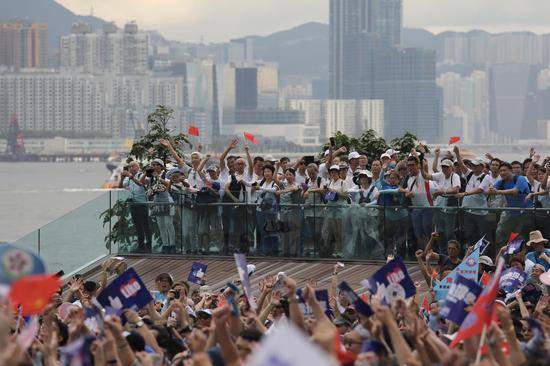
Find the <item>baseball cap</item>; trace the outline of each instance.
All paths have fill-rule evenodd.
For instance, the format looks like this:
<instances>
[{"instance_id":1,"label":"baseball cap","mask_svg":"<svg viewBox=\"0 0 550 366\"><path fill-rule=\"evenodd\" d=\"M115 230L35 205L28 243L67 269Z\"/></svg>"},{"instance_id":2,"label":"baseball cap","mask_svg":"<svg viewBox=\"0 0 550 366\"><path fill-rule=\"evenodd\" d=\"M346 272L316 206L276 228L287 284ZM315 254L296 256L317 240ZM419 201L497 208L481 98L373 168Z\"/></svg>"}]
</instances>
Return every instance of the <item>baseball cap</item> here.
<instances>
[{"instance_id":1,"label":"baseball cap","mask_svg":"<svg viewBox=\"0 0 550 366\"><path fill-rule=\"evenodd\" d=\"M380 157L380 159L387 158L387 159L391 159L391 156L389 154L385 153L383 153Z\"/></svg>"},{"instance_id":2,"label":"baseball cap","mask_svg":"<svg viewBox=\"0 0 550 366\"><path fill-rule=\"evenodd\" d=\"M353 159L357 159L361 156L360 155L358 152L354 151L350 152L348 156L348 160Z\"/></svg>"},{"instance_id":3,"label":"baseball cap","mask_svg":"<svg viewBox=\"0 0 550 366\"><path fill-rule=\"evenodd\" d=\"M484 160L480 158L475 158L470 161L471 164L476 165L482 165L484 164Z\"/></svg>"},{"instance_id":4,"label":"baseball cap","mask_svg":"<svg viewBox=\"0 0 550 366\"><path fill-rule=\"evenodd\" d=\"M151 164L156 163L164 167L165 164L164 163L162 159L157 158L153 160L152 160Z\"/></svg>"},{"instance_id":5,"label":"baseball cap","mask_svg":"<svg viewBox=\"0 0 550 366\"><path fill-rule=\"evenodd\" d=\"M202 309L197 312L196 313L197 317L202 314L205 314L211 317L212 315L212 310L210 309Z\"/></svg>"},{"instance_id":6,"label":"baseball cap","mask_svg":"<svg viewBox=\"0 0 550 366\"><path fill-rule=\"evenodd\" d=\"M348 165L344 163L340 163L339 166L339 170L346 169L348 168Z\"/></svg>"},{"instance_id":7,"label":"baseball cap","mask_svg":"<svg viewBox=\"0 0 550 366\"><path fill-rule=\"evenodd\" d=\"M216 172L218 171L218 167L215 165L211 165L206 168L206 172L212 171L216 171Z\"/></svg>"},{"instance_id":8,"label":"baseball cap","mask_svg":"<svg viewBox=\"0 0 550 366\"><path fill-rule=\"evenodd\" d=\"M369 170L360 170L357 172L359 177L362 175L369 177L367 178L372 178L373 175L372 174Z\"/></svg>"},{"instance_id":9,"label":"baseball cap","mask_svg":"<svg viewBox=\"0 0 550 366\"><path fill-rule=\"evenodd\" d=\"M166 175L166 178L169 179L174 175L177 174L184 174L183 170L182 170L178 168L174 168L170 170L169 170Z\"/></svg>"},{"instance_id":10,"label":"baseball cap","mask_svg":"<svg viewBox=\"0 0 550 366\"><path fill-rule=\"evenodd\" d=\"M401 151L396 150L389 148L391 149L386 150L386 152L384 152L390 156L396 154L397 154Z\"/></svg>"},{"instance_id":11,"label":"baseball cap","mask_svg":"<svg viewBox=\"0 0 550 366\"><path fill-rule=\"evenodd\" d=\"M264 159L266 161L271 162L275 162L278 160L276 159L271 155L267 155Z\"/></svg>"},{"instance_id":12,"label":"baseball cap","mask_svg":"<svg viewBox=\"0 0 550 366\"><path fill-rule=\"evenodd\" d=\"M329 171L334 170L338 170L339 172L340 168L338 165L332 165L331 167L330 165Z\"/></svg>"},{"instance_id":13,"label":"baseball cap","mask_svg":"<svg viewBox=\"0 0 550 366\"><path fill-rule=\"evenodd\" d=\"M440 164L442 165L440 166L445 166L449 167L453 166L453 164L452 160L448 159L443 159Z\"/></svg>"}]
</instances>

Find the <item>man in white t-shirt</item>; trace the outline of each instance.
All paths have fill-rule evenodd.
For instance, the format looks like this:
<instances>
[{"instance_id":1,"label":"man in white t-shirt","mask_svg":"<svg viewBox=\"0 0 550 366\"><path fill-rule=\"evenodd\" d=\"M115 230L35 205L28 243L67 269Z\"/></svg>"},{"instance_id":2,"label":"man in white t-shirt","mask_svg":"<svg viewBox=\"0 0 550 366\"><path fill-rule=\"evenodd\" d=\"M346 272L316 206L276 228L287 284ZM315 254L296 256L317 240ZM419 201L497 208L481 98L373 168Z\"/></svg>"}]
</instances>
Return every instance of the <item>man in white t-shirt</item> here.
<instances>
[{"instance_id":1,"label":"man in white t-shirt","mask_svg":"<svg viewBox=\"0 0 550 366\"><path fill-rule=\"evenodd\" d=\"M454 151L457 157L459 169L466 178L466 188L464 192L461 192L457 195L459 199L462 199L461 207L470 207L475 209L463 211L461 222L464 232L464 240L470 245L474 243L487 234L487 230L486 216L489 211L478 208L487 208L487 195L491 180L490 175L484 172L484 163L482 159L476 158L471 161L471 169L465 165L461 156L459 148L455 147Z\"/></svg>"},{"instance_id":2,"label":"man in white t-shirt","mask_svg":"<svg viewBox=\"0 0 550 366\"><path fill-rule=\"evenodd\" d=\"M456 236L455 232L458 201L456 196L459 192L461 184L459 175L453 171L453 161L449 159L445 158L440 163L442 171L430 174L426 164L422 170L422 176L427 180L433 181L436 185L437 190L433 193L434 201L434 206L441 207L455 207L450 209L443 209L435 212L434 221L437 231L442 238L441 243L440 252L446 253L446 243L450 240L456 240Z\"/></svg>"},{"instance_id":3,"label":"man in white t-shirt","mask_svg":"<svg viewBox=\"0 0 550 366\"><path fill-rule=\"evenodd\" d=\"M410 199L410 204L416 207L411 210L411 221L415 236L417 240L417 248L412 249L424 248L433 230L433 210L428 208L433 206L433 200L431 195L434 185L424 179L420 171L420 160L415 156L412 155L407 158L406 164L407 164L408 175L404 179L401 186L400 191L405 194L406 198ZM426 207L429 209L422 209Z\"/></svg>"}]
</instances>

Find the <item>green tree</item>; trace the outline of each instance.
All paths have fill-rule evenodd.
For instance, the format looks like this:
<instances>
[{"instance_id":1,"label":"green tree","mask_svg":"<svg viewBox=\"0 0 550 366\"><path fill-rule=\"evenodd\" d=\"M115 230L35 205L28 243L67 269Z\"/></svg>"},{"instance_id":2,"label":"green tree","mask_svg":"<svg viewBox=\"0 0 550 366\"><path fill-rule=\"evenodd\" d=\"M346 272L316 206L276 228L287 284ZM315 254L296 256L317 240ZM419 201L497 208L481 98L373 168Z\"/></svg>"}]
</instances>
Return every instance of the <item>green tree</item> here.
<instances>
[{"instance_id":1,"label":"green tree","mask_svg":"<svg viewBox=\"0 0 550 366\"><path fill-rule=\"evenodd\" d=\"M172 134L168 127L168 123L173 117L173 110L165 106L159 105L154 111L147 116L148 132L137 141L133 143L129 156L139 161L148 160L159 158L166 162L169 158L170 154L168 150L158 142L162 139L167 139L171 141L173 146L182 157L184 152L181 149L181 144L186 143L192 147L187 135L183 133L177 134Z\"/></svg>"},{"instance_id":2,"label":"green tree","mask_svg":"<svg viewBox=\"0 0 550 366\"><path fill-rule=\"evenodd\" d=\"M396 138L391 141L391 147L396 150L400 151L399 155L400 159L406 158L413 148L417 148L421 143L418 139L417 136L408 131L401 137ZM424 145L426 149L426 153L429 153L429 149L427 145Z\"/></svg>"}]
</instances>

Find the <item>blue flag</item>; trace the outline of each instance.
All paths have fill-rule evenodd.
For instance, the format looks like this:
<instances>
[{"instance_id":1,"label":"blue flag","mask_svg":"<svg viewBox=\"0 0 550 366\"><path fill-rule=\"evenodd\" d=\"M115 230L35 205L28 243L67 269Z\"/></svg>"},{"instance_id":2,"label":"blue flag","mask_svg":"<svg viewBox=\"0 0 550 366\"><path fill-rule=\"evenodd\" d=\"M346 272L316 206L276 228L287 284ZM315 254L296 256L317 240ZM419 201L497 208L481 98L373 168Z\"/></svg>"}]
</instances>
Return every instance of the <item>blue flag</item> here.
<instances>
[{"instance_id":1,"label":"blue flag","mask_svg":"<svg viewBox=\"0 0 550 366\"><path fill-rule=\"evenodd\" d=\"M329 302L328 289L319 289L315 291L315 298L320 304L327 316L330 316L331 312ZM313 314L312 310L309 306L305 300L302 295L304 290L298 289L295 294L298 296L300 308L305 316L309 316Z\"/></svg>"},{"instance_id":2,"label":"blue flag","mask_svg":"<svg viewBox=\"0 0 550 366\"><path fill-rule=\"evenodd\" d=\"M101 292L97 298L98 302L103 306L108 314L121 314L124 309L131 309L136 311L142 308L153 300L153 299L150 293L139 276L133 268L129 268Z\"/></svg>"},{"instance_id":3,"label":"blue flag","mask_svg":"<svg viewBox=\"0 0 550 366\"><path fill-rule=\"evenodd\" d=\"M439 301L446 298L447 294L457 275L458 274L470 280L477 281L478 277L479 262L480 248L478 247L466 258L450 273L444 278L442 280L435 284L434 289L435 295L435 299Z\"/></svg>"},{"instance_id":4,"label":"blue flag","mask_svg":"<svg viewBox=\"0 0 550 366\"><path fill-rule=\"evenodd\" d=\"M522 249L525 242L526 241L522 238L518 236L518 237L508 244L508 247L505 253L507 255L513 255L519 253Z\"/></svg>"},{"instance_id":5,"label":"blue flag","mask_svg":"<svg viewBox=\"0 0 550 366\"><path fill-rule=\"evenodd\" d=\"M256 310L257 305L253 296L252 295L252 291L249 276L248 268L246 258L244 254L235 253L234 256L239 276L246 296L249 303L252 309Z\"/></svg>"},{"instance_id":6,"label":"blue flag","mask_svg":"<svg viewBox=\"0 0 550 366\"><path fill-rule=\"evenodd\" d=\"M356 311L363 315L368 317L373 314L371 307L360 298L351 288L345 281L342 281L338 287L342 293L348 300L355 307Z\"/></svg>"},{"instance_id":7,"label":"blue flag","mask_svg":"<svg viewBox=\"0 0 550 366\"><path fill-rule=\"evenodd\" d=\"M440 315L444 318L453 322L458 325L461 325L467 314L465 307L473 305L482 291L482 287L475 282L464 277L457 273L455 280L450 288L444 303L440 311Z\"/></svg>"},{"instance_id":8,"label":"blue flag","mask_svg":"<svg viewBox=\"0 0 550 366\"><path fill-rule=\"evenodd\" d=\"M513 292L525 283L525 281L527 278L527 274L519 269L513 267L504 271L499 281L499 288L503 290L507 293L511 293Z\"/></svg>"},{"instance_id":9,"label":"blue flag","mask_svg":"<svg viewBox=\"0 0 550 366\"><path fill-rule=\"evenodd\" d=\"M190 282L201 286L205 284L204 276L205 276L207 269L207 265L198 262L194 262L192 265L188 278L188 282Z\"/></svg>"},{"instance_id":10,"label":"blue flag","mask_svg":"<svg viewBox=\"0 0 550 366\"><path fill-rule=\"evenodd\" d=\"M474 249L475 250L479 248L480 250L480 255L482 255L490 243L489 241L485 239L485 236L484 236L475 244Z\"/></svg>"},{"instance_id":11,"label":"blue flag","mask_svg":"<svg viewBox=\"0 0 550 366\"><path fill-rule=\"evenodd\" d=\"M413 296L416 292L416 288L412 280L409 275L405 265L399 257L395 257L394 259L387 263L375 273L372 276L368 282L371 293L382 293L381 303L389 305L396 299L405 299Z\"/></svg>"},{"instance_id":12,"label":"blue flag","mask_svg":"<svg viewBox=\"0 0 550 366\"><path fill-rule=\"evenodd\" d=\"M46 274L46 267L43 261L36 253L31 250L10 244L2 244L0 247L0 284L11 284L17 280L29 275Z\"/></svg>"}]
</instances>

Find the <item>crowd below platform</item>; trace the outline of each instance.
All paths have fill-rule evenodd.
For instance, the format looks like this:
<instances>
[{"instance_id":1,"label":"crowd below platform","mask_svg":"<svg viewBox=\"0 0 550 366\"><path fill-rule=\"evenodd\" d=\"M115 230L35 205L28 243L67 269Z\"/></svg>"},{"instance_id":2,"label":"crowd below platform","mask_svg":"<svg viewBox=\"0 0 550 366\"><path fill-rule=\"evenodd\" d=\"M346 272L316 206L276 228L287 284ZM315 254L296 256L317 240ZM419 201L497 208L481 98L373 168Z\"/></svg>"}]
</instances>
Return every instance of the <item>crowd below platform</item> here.
<instances>
[{"instance_id":1,"label":"crowd below platform","mask_svg":"<svg viewBox=\"0 0 550 366\"><path fill-rule=\"evenodd\" d=\"M415 253L426 280L425 284L415 283L407 288L408 273L403 263L387 270L386 275L395 282L389 287L356 288L357 293L345 287L347 264L337 262L331 272L315 277L307 274L292 278L271 265L270 273L258 277L253 261L242 270L227 273L227 284L214 287L204 275L199 283L167 273L157 273L153 288L142 289L134 277L118 283L131 269L123 257L111 257L101 265L101 275L95 281L76 274L41 305L33 298L36 289L25 294L31 305L41 309L27 318L20 315L26 305L14 306L16 296L0 297L0 365L11 366L27 365L62 366L92 365L109 366L254 366L265 365L316 366L465 365L502 366L547 365L550 358L550 254L547 241L539 231L532 231L516 252L509 243L495 256L459 256L455 241L448 242L448 256L434 252L430 246L440 237L434 231L426 248ZM450 272L464 264L475 267L474 285L484 291L475 295L468 292L450 290L447 296L437 301L438 287ZM452 296L464 301L466 317L475 312L474 323L483 319L483 331L467 333L470 320L457 321L444 309ZM129 285L135 292L124 301L138 302L143 290L151 300L138 307L123 306L110 296L114 293L127 293ZM503 285L503 277L517 270L528 275L511 288ZM381 269L399 260L389 256L387 265L380 264ZM469 248L468 253L480 253L480 248ZM105 306L105 298L115 309ZM318 295L325 291L325 300Z\"/></svg>"},{"instance_id":2,"label":"crowd below platform","mask_svg":"<svg viewBox=\"0 0 550 366\"><path fill-rule=\"evenodd\" d=\"M447 241L456 241L460 252L483 236L494 244L489 249L493 255L505 244L511 233L519 233L525 236L532 230L540 230L544 236L550 236L550 183L547 176L550 171L550 157L542 158L532 149L519 161L506 162L488 153L482 157L464 158L458 146L446 151L435 150L430 156L422 144L407 153L389 149L371 162L362 151L349 151L344 147L330 146L319 156L305 156L294 161L284 157L277 159L270 155L253 155L249 146L236 139L232 140L220 156L214 157L197 151L190 153L188 161L178 154L169 140L163 139L158 143L170 151L171 158L163 160L156 158L148 162L130 161L123 171L119 187L127 189L129 197L126 202L135 232L121 251L146 253L219 254L227 255L235 252L258 256L384 259L389 253L413 260L416 249L424 249L433 231L437 232L440 238L435 248L442 254L447 254Z\"/></svg>"}]
</instances>

